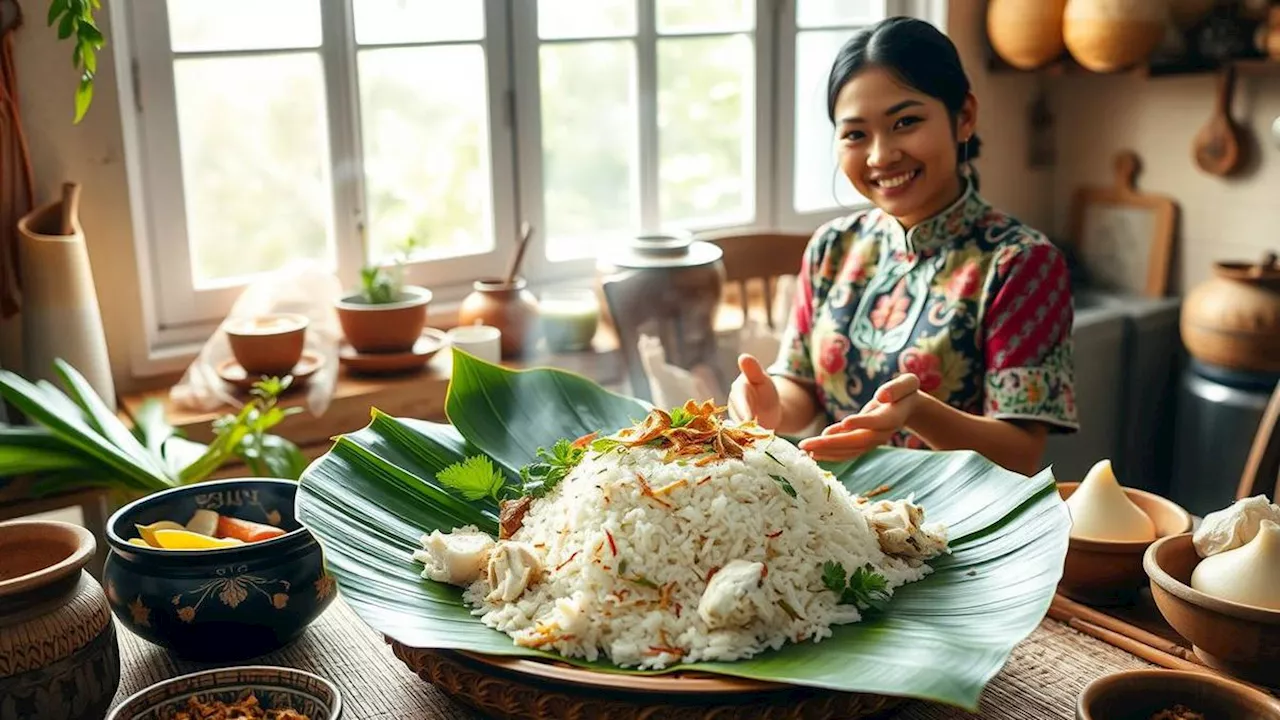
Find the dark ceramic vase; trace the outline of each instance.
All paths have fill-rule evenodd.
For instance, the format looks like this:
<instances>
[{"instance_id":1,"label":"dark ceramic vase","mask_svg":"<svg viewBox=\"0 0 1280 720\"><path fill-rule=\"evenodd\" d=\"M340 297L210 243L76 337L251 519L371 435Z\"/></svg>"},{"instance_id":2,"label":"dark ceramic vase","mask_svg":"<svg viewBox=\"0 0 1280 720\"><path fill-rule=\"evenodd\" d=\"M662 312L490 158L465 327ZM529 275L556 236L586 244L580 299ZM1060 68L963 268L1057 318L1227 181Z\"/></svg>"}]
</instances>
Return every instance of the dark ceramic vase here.
<instances>
[{"instance_id":1,"label":"dark ceramic vase","mask_svg":"<svg viewBox=\"0 0 1280 720\"><path fill-rule=\"evenodd\" d=\"M83 568L97 547L93 535L79 526L59 522L27 521L0 524L0 720L96 720L103 717L117 690L120 678L120 662L116 633L102 588Z\"/></svg>"},{"instance_id":2,"label":"dark ceramic vase","mask_svg":"<svg viewBox=\"0 0 1280 720\"><path fill-rule=\"evenodd\" d=\"M324 571L321 549L314 537L295 520L294 506L297 484L289 480L256 478L206 482L149 495L117 511L108 522L107 534L111 549L103 572L107 597L119 622L145 639L187 659L206 661L239 661L274 651L297 638L327 607L336 594L336 584ZM127 539L137 537L136 526L167 520L185 523L197 509L209 509L228 516L278 526L288 531L284 536L236 547L205 550L164 550L130 545Z\"/></svg>"}]
</instances>

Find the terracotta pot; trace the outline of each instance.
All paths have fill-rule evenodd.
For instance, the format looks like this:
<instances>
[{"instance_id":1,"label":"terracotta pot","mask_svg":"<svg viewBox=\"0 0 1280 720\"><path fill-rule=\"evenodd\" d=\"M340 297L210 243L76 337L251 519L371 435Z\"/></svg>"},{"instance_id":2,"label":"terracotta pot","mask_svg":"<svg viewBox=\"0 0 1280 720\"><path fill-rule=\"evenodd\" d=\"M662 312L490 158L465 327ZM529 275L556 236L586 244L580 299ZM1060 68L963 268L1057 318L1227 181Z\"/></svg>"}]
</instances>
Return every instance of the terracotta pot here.
<instances>
[{"instance_id":1,"label":"terracotta pot","mask_svg":"<svg viewBox=\"0 0 1280 720\"><path fill-rule=\"evenodd\" d=\"M1156 49L1165 37L1168 12L1167 0L1069 0L1064 13L1063 33L1065 45L1077 62L1084 67L1095 72L1116 72L1144 62Z\"/></svg>"},{"instance_id":2,"label":"terracotta pot","mask_svg":"<svg viewBox=\"0 0 1280 720\"><path fill-rule=\"evenodd\" d=\"M309 321L306 316L295 314L271 314L251 319L240 319L227 323L225 329L234 357L249 375L283 376L289 374L302 357L306 331Z\"/></svg>"},{"instance_id":3,"label":"terracotta pot","mask_svg":"<svg viewBox=\"0 0 1280 720\"><path fill-rule=\"evenodd\" d=\"M1030 70L1044 66L1061 56L1065 47L1063 36L1063 16L1067 0L991 0L987 14L987 33L993 49L999 56L1015 68Z\"/></svg>"},{"instance_id":4,"label":"terracotta pot","mask_svg":"<svg viewBox=\"0 0 1280 720\"><path fill-rule=\"evenodd\" d=\"M96 720L103 717L115 694L120 680L119 650L110 608L101 587L83 568L97 547L92 533L73 524L45 521L17 521L0 524L0 720Z\"/></svg>"},{"instance_id":5,"label":"terracotta pot","mask_svg":"<svg viewBox=\"0 0 1280 720\"><path fill-rule=\"evenodd\" d=\"M1280 372L1280 264L1275 253L1270 253L1257 264L1230 262L1215 263L1213 277L1193 289L1184 300L1181 313L1181 335L1188 352L1201 362L1225 368L1268 373Z\"/></svg>"},{"instance_id":6,"label":"terracotta pot","mask_svg":"<svg viewBox=\"0 0 1280 720\"><path fill-rule=\"evenodd\" d=\"M1100 606L1124 605L1133 602L1148 579L1143 567L1144 554L1152 542L1108 541L1071 537L1059 589L1067 597L1089 605ZM1123 488L1127 497L1153 520L1157 539L1191 531L1193 518L1182 508L1164 497L1132 488ZM1063 482L1058 484L1059 495L1066 501L1079 486L1079 482Z\"/></svg>"},{"instance_id":7,"label":"terracotta pot","mask_svg":"<svg viewBox=\"0 0 1280 720\"><path fill-rule=\"evenodd\" d=\"M1208 665L1250 682L1272 688L1280 688L1280 611L1246 605L1219 599L1196 590L1190 586L1191 575L1201 559L1195 549L1191 532L1158 540L1149 548L1144 558L1144 567L1151 580L1151 592L1159 611L1172 628L1192 643L1195 654Z\"/></svg>"},{"instance_id":8,"label":"terracotta pot","mask_svg":"<svg viewBox=\"0 0 1280 720\"><path fill-rule=\"evenodd\" d=\"M338 301L335 305L344 336L357 352L366 353L407 352L411 350L426 327L428 306L432 298L432 292L425 288L414 286L404 286L396 302L380 304L369 303L361 293L349 295Z\"/></svg>"},{"instance_id":9,"label":"terracotta pot","mask_svg":"<svg viewBox=\"0 0 1280 720\"><path fill-rule=\"evenodd\" d=\"M473 292L466 297L459 309L458 325L481 324L499 329L501 333L501 353L504 358L517 357L534 347L540 332L538 302L534 295L527 290L527 282L522 278L517 278L510 284L499 278L483 278L473 283Z\"/></svg>"}]
</instances>

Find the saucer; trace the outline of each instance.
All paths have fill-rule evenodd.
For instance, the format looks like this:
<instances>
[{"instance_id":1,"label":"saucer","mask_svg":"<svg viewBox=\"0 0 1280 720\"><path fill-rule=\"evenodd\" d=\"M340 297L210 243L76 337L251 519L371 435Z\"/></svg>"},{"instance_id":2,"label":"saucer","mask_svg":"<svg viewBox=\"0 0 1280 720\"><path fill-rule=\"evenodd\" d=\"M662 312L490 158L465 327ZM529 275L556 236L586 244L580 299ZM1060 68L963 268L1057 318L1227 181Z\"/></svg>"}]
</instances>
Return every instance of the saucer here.
<instances>
[{"instance_id":1,"label":"saucer","mask_svg":"<svg viewBox=\"0 0 1280 720\"><path fill-rule=\"evenodd\" d=\"M254 384L260 380L262 376L258 375L249 375L236 359L232 358L222 362L217 366L216 371L219 377L226 382L243 390L251 390ZM309 378L323 366L324 358L319 354L309 350L304 350L301 358L289 373L294 378L290 390L304 385Z\"/></svg>"},{"instance_id":2,"label":"saucer","mask_svg":"<svg viewBox=\"0 0 1280 720\"><path fill-rule=\"evenodd\" d=\"M448 345L447 335L443 331L433 328L425 328L411 351L384 353L359 353L349 343L343 342L339 350L339 360L351 373L366 374L384 374L408 371L422 367L438 352Z\"/></svg>"}]
</instances>

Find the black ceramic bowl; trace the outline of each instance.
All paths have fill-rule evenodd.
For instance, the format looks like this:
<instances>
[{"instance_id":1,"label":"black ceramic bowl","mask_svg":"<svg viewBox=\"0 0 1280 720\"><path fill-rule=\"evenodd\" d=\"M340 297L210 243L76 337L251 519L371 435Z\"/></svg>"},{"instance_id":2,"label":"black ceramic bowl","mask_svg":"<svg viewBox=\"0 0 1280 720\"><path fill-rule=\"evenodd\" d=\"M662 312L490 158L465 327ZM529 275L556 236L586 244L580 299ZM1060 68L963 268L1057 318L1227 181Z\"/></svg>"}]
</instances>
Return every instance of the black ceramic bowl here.
<instances>
[{"instance_id":1,"label":"black ceramic bowl","mask_svg":"<svg viewBox=\"0 0 1280 720\"><path fill-rule=\"evenodd\" d=\"M233 703L252 692L262 708L269 710L290 708L314 720L338 720L342 711L340 695L333 684L318 676L291 668L262 666L247 666L203 671L166 680L145 689L124 700L109 716L107 720L164 720L187 708L189 698L195 697L200 702L215 702Z\"/></svg>"},{"instance_id":2,"label":"black ceramic bowl","mask_svg":"<svg viewBox=\"0 0 1280 720\"><path fill-rule=\"evenodd\" d=\"M259 656L293 641L330 604L336 592L336 583L324 573L321 549L313 535L299 524L294 515L296 483L290 480L253 478L205 482L155 493L119 509L106 524L110 549L102 575L108 599L118 620L136 634L185 658L206 661L237 661ZM277 526L289 531L284 536L236 547L205 550L166 550L129 545L128 539L139 536L135 527L165 520L185 523L198 508L210 509L224 515Z\"/></svg>"}]
</instances>

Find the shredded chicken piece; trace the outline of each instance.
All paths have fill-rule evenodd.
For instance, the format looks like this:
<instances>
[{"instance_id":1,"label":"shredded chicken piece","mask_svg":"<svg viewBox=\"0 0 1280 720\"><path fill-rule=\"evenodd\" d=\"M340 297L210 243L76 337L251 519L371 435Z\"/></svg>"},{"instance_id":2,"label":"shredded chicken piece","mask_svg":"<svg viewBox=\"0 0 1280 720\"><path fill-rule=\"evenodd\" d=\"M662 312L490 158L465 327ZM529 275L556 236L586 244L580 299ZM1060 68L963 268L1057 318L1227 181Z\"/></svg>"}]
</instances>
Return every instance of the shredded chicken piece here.
<instances>
[{"instance_id":1,"label":"shredded chicken piece","mask_svg":"<svg viewBox=\"0 0 1280 720\"><path fill-rule=\"evenodd\" d=\"M490 589L485 601L492 602L498 601L511 602L515 600L541 575L543 568L542 559L534 547L526 543L500 539L493 549L490 555L487 571L487 578Z\"/></svg>"},{"instance_id":2,"label":"shredded chicken piece","mask_svg":"<svg viewBox=\"0 0 1280 720\"><path fill-rule=\"evenodd\" d=\"M698 603L697 612L710 629L746 626L753 620L758 611L758 606L764 602L761 586L767 572L763 563L736 559L731 561L712 575Z\"/></svg>"},{"instance_id":3,"label":"shredded chicken piece","mask_svg":"<svg viewBox=\"0 0 1280 720\"><path fill-rule=\"evenodd\" d=\"M481 576L489 560L490 553L494 547L493 539L473 526L467 526L445 533L437 530L420 538L421 549L414 552L413 559L424 564L421 577L461 586L469 585Z\"/></svg>"},{"instance_id":4,"label":"shredded chicken piece","mask_svg":"<svg viewBox=\"0 0 1280 720\"><path fill-rule=\"evenodd\" d=\"M936 526L924 527L924 510L909 500L883 500L858 507L864 513L871 527L877 534L881 550L887 554L912 559L927 560L940 554L946 550L945 531Z\"/></svg>"}]
</instances>

